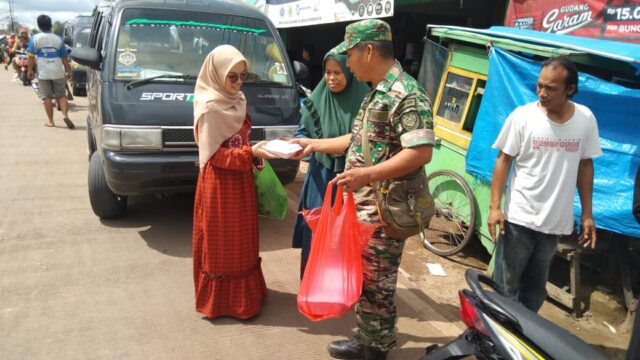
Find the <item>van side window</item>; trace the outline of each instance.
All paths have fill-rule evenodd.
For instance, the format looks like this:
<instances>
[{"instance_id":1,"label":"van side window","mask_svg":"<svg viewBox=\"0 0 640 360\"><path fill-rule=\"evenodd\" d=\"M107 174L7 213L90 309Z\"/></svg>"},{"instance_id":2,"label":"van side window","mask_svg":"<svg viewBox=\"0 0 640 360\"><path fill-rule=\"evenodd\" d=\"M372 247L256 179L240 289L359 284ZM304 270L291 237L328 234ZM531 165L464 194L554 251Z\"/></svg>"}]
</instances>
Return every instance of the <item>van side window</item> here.
<instances>
[{"instance_id":1,"label":"van side window","mask_svg":"<svg viewBox=\"0 0 640 360\"><path fill-rule=\"evenodd\" d=\"M91 48L96 48L96 47L98 32L100 28L100 24L102 23L103 15L102 13L97 13L93 22L89 38L88 45Z\"/></svg>"},{"instance_id":2,"label":"van side window","mask_svg":"<svg viewBox=\"0 0 640 360\"><path fill-rule=\"evenodd\" d=\"M109 25L108 27L108 21L105 19L101 25L99 31L97 35L97 39L96 50L101 54L101 58L104 59L106 56L106 50L104 46L107 37Z\"/></svg>"}]
</instances>

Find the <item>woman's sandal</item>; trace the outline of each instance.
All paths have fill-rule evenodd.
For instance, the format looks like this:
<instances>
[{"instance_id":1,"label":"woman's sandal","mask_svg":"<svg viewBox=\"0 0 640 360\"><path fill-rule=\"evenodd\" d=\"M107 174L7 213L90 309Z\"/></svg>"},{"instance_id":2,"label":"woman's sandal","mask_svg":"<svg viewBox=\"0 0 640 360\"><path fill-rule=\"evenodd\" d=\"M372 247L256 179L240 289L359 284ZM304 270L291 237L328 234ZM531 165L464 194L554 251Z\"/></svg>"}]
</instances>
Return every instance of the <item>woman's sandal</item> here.
<instances>
[{"instance_id":1,"label":"woman's sandal","mask_svg":"<svg viewBox=\"0 0 640 360\"><path fill-rule=\"evenodd\" d=\"M54 127L55 125L56 124L50 123L45 122L43 125L47 127Z\"/></svg>"}]
</instances>

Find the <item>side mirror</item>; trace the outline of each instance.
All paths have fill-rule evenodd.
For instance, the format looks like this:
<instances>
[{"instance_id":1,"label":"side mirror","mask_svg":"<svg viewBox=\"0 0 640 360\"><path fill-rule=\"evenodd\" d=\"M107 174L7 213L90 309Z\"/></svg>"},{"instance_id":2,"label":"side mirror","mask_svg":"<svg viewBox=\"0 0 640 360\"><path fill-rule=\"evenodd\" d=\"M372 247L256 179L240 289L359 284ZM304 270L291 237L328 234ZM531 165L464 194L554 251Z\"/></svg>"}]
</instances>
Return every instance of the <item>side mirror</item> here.
<instances>
[{"instance_id":1,"label":"side mirror","mask_svg":"<svg viewBox=\"0 0 640 360\"><path fill-rule=\"evenodd\" d=\"M87 66L92 69L100 70L101 61L100 56L97 50L92 48L74 48L70 56L76 62L81 65Z\"/></svg>"},{"instance_id":2,"label":"side mirror","mask_svg":"<svg viewBox=\"0 0 640 360\"><path fill-rule=\"evenodd\" d=\"M67 46L71 47L73 43L73 41L71 37L72 36L65 36L64 38L64 42Z\"/></svg>"},{"instance_id":3,"label":"side mirror","mask_svg":"<svg viewBox=\"0 0 640 360\"><path fill-rule=\"evenodd\" d=\"M295 79L298 80L302 79L307 78L309 74L309 70L305 64L301 62L297 61L294 61L293 63Z\"/></svg>"}]
</instances>

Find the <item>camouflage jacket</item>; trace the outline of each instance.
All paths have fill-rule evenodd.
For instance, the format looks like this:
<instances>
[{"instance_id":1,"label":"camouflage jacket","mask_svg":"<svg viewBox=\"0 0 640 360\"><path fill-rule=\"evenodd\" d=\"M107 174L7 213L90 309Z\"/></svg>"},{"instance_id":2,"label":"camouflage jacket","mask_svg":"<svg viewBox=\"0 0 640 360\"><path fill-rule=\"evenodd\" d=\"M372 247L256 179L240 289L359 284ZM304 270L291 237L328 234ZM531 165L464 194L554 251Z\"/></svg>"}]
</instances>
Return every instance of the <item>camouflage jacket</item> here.
<instances>
[{"instance_id":1,"label":"camouflage jacket","mask_svg":"<svg viewBox=\"0 0 640 360\"><path fill-rule=\"evenodd\" d=\"M392 157L403 149L425 145L435 145L435 136L433 130L433 117L431 104L424 90L417 81L403 70L397 61L390 69L383 80L370 92L366 96L355 119L352 131L351 143L348 149L345 170L366 166L362 151L362 134L363 120L366 115L368 120L367 128L372 160L374 165ZM365 186L354 194L356 200L359 220L375 223L380 221L377 211L377 205L372 186Z\"/></svg>"}]
</instances>

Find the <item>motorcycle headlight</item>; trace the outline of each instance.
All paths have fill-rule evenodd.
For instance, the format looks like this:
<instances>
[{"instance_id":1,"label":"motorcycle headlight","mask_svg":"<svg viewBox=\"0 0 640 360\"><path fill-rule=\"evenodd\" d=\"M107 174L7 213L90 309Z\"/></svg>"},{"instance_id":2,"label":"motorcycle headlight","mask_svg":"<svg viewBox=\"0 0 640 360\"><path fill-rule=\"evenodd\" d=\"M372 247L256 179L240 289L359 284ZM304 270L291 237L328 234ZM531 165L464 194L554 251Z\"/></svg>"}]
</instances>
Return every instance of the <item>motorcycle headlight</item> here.
<instances>
[{"instance_id":1,"label":"motorcycle headlight","mask_svg":"<svg viewBox=\"0 0 640 360\"><path fill-rule=\"evenodd\" d=\"M162 150L162 130L159 128L124 128L104 127L102 133L103 138L102 141L104 147L111 150Z\"/></svg>"}]
</instances>

